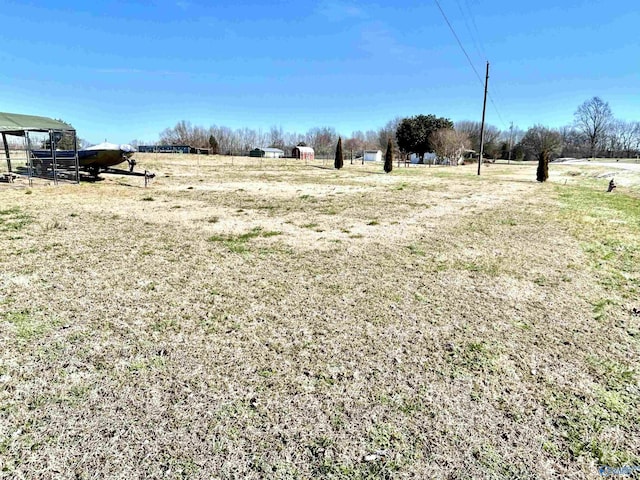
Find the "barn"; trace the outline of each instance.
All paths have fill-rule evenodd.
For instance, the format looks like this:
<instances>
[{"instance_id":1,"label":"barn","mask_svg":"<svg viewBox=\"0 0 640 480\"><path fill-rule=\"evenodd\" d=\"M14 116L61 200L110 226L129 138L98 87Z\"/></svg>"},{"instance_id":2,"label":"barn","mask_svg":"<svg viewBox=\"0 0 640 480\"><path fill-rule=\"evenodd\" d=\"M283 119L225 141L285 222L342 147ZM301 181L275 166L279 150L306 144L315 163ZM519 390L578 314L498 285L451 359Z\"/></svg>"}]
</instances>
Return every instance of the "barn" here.
<instances>
[{"instance_id":1,"label":"barn","mask_svg":"<svg viewBox=\"0 0 640 480\"><path fill-rule=\"evenodd\" d=\"M308 160L313 161L315 153L313 148L305 146L295 146L292 151L292 157L294 158L301 159L306 161Z\"/></svg>"},{"instance_id":2,"label":"barn","mask_svg":"<svg viewBox=\"0 0 640 480\"><path fill-rule=\"evenodd\" d=\"M280 158L284 157L284 151L280 149L276 148L255 148L249 152L249 157L276 158Z\"/></svg>"},{"instance_id":3,"label":"barn","mask_svg":"<svg viewBox=\"0 0 640 480\"><path fill-rule=\"evenodd\" d=\"M382 161L382 151L380 150L365 150L364 153L364 161Z\"/></svg>"}]
</instances>

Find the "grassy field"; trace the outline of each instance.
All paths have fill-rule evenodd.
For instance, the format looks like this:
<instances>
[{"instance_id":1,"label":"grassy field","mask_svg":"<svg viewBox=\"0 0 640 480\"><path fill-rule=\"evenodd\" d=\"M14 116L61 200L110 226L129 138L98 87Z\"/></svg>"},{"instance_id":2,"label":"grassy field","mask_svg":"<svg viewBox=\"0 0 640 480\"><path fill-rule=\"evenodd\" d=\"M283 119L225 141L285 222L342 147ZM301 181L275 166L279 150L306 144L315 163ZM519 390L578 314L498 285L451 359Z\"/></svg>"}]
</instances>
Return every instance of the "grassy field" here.
<instances>
[{"instance_id":1,"label":"grassy field","mask_svg":"<svg viewBox=\"0 0 640 480\"><path fill-rule=\"evenodd\" d=\"M384 176L381 165L347 165L339 172L319 162L307 166L294 161L137 154L139 165L158 174L148 189L140 177L105 175L103 181L73 185L0 185L0 478L36 479L171 478L207 479L298 478L361 479L395 478L476 479L600 478L598 466L640 466L640 315L640 177L628 171L613 194L606 194L607 171L587 166L551 165L551 182L535 183L535 165L490 165L477 178L475 167L401 167Z\"/></svg>"}]
</instances>

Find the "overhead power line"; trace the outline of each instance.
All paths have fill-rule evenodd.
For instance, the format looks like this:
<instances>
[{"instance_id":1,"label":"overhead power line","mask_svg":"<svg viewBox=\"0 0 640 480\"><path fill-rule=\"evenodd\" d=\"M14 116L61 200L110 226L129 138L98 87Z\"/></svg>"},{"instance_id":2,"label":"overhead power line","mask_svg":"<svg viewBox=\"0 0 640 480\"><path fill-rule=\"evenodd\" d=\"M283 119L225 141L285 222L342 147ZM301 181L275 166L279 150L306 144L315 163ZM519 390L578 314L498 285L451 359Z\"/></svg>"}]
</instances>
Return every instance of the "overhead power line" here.
<instances>
[{"instance_id":1,"label":"overhead power line","mask_svg":"<svg viewBox=\"0 0 640 480\"><path fill-rule=\"evenodd\" d=\"M455 30L447 17L438 0L434 0L445 20L455 38L468 61L476 76L481 85L484 87L484 82L481 77L471 59L464 47L457 34Z\"/></svg>"},{"instance_id":2,"label":"overhead power line","mask_svg":"<svg viewBox=\"0 0 640 480\"><path fill-rule=\"evenodd\" d=\"M480 59L486 58L488 56L482 52L485 52L481 47L481 43L471 29L469 23L468 17L470 17L475 27L475 21L474 21L472 12L469 10L467 15L463 9L460 0L456 0L457 5L464 20L467 31L473 42L477 52ZM467 5L468 8L468 2Z\"/></svg>"},{"instance_id":3,"label":"overhead power line","mask_svg":"<svg viewBox=\"0 0 640 480\"><path fill-rule=\"evenodd\" d=\"M480 84L484 87L485 83L479 73L452 25L443 9L442 8L438 0L434 0L444 19L465 56L474 73ZM499 119L501 124L506 128L506 124L502 118L495 102L490 92L488 95L491 103ZM474 23L475 26L475 20Z\"/></svg>"}]
</instances>

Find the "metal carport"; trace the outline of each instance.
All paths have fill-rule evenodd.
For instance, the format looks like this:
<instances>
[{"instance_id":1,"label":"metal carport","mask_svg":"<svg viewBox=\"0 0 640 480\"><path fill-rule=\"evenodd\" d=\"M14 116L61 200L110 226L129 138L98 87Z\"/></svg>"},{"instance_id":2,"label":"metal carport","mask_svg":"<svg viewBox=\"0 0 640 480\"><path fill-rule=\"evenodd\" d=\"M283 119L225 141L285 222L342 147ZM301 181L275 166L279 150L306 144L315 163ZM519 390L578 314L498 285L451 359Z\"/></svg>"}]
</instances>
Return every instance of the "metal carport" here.
<instances>
[{"instance_id":1,"label":"metal carport","mask_svg":"<svg viewBox=\"0 0 640 480\"><path fill-rule=\"evenodd\" d=\"M46 117L0 112L0 132L2 136L8 173L7 178L11 178L14 173L26 174L30 178L36 177L52 179L56 182L61 179L79 182L79 165L77 147L77 138L75 128L61 121ZM24 141L24 150L25 154L23 171L18 171L12 163L11 152L7 140L7 136L23 137ZM34 154L30 137L32 133L48 134L47 148L43 150L37 150L38 154ZM62 152L57 149L57 144L65 134L72 135L73 148Z\"/></svg>"}]
</instances>

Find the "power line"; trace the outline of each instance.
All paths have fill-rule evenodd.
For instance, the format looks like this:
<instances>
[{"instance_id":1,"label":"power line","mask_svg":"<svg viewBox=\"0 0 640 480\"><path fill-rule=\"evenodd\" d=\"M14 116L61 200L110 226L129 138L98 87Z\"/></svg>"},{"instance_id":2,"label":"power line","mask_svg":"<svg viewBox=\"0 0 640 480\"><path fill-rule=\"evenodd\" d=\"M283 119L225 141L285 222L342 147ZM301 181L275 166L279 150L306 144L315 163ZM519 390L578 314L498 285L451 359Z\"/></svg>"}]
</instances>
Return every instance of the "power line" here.
<instances>
[{"instance_id":1,"label":"power line","mask_svg":"<svg viewBox=\"0 0 640 480\"><path fill-rule=\"evenodd\" d=\"M460 2L460 0L455 0L458 6L461 14L464 20L466 28L469 34L472 39L477 52L480 58L487 58L486 54L482 53L482 49L480 43L477 38L473 33L470 27L467 14L464 11ZM469 10L469 15L473 21L473 15ZM475 21L474 24L475 26Z\"/></svg>"},{"instance_id":2,"label":"power line","mask_svg":"<svg viewBox=\"0 0 640 480\"><path fill-rule=\"evenodd\" d=\"M463 52L474 72L481 85L484 87L484 82L481 77L474 65L470 57L464 47L458 36L442 8L438 0L434 0L445 20Z\"/></svg>"},{"instance_id":3,"label":"power line","mask_svg":"<svg viewBox=\"0 0 640 480\"><path fill-rule=\"evenodd\" d=\"M474 17L468 0L465 0L465 4L469 13L474 28L477 35L478 36L476 37L480 39L481 48L482 47L481 36ZM483 53L484 52L484 48L482 48ZM486 53L484 56L487 57Z\"/></svg>"},{"instance_id":4,"label":"power line","mask_svg":"<svg viewBox=\"0 0 640 480\"><path fill-rule=\"evenodd\" d=\"M438 0L434 0L442 15L450 29L462 51L467 59L477 78L481 85L484 87L485 83L482 79L469 55L463 45L460 39L448 18L441 6ZM490 93L489 98L492 105L500 121L505 128L506 124L502 118L499 112L496 104Z\"/></svg>"}]
</instances>

